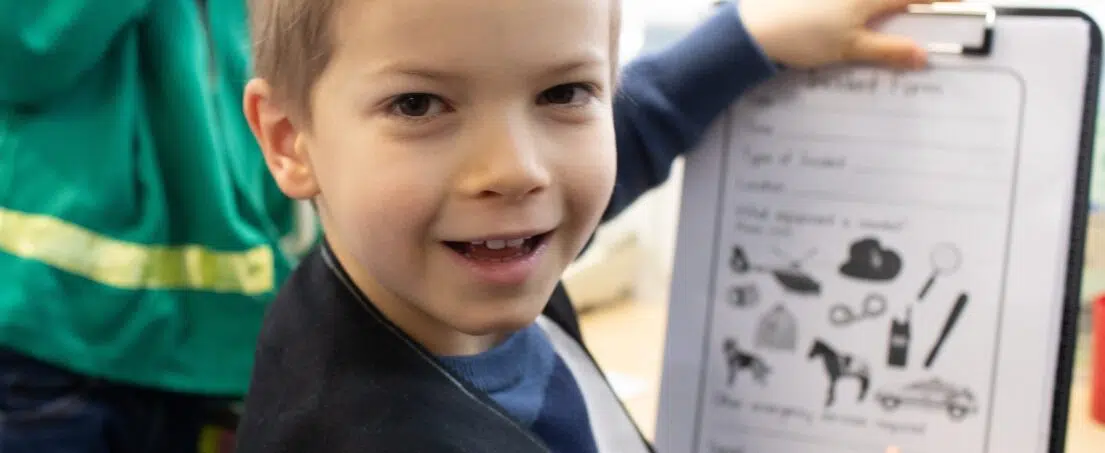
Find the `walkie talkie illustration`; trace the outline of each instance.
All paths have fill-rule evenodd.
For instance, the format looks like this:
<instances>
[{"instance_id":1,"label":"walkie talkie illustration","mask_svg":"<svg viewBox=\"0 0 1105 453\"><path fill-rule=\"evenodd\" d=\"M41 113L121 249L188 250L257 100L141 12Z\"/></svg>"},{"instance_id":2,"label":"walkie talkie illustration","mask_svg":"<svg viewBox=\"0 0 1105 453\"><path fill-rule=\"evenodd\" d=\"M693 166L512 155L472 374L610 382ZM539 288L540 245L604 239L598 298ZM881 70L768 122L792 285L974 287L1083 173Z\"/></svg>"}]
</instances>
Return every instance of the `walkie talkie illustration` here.
<instances>
[{"instance_id":1,"label":"walkie talkie illustration","mask_svg":"<svg viewBox=\"0 0 1105 453\"><path fill-rule=\"evenodd\" d=\"M909 346L911 339L911 309L907 309L904 319L893 319L891 323L888 350L888 365L892 367L905 368L908 362Z\"/></svg>"}]
</instances>

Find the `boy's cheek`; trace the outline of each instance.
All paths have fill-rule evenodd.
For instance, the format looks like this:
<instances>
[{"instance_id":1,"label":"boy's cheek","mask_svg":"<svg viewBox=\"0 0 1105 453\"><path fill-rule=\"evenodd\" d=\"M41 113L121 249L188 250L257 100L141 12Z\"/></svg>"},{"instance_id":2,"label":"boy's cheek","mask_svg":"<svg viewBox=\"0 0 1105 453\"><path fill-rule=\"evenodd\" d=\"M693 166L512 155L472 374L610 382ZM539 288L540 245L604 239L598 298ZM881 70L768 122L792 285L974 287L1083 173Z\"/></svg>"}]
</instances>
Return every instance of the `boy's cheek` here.
<instances>
[{"instance_id":1,"label":"boy's cheek","mask_svg":"<svg viewBox=\"0 0 1105 453\"><path fill-rule=\"evenodd\" d=\"M582 220L583 235L589 237L598 224L608 205L615 187L616 167L616 152L610 139L610 146L603 146L590 153L579 162L574 165L570 175L566 178L565 189L569 195L571 202L573 214ZM585 241L580 242L581 247Z\"/></svg>"}]
</instances>

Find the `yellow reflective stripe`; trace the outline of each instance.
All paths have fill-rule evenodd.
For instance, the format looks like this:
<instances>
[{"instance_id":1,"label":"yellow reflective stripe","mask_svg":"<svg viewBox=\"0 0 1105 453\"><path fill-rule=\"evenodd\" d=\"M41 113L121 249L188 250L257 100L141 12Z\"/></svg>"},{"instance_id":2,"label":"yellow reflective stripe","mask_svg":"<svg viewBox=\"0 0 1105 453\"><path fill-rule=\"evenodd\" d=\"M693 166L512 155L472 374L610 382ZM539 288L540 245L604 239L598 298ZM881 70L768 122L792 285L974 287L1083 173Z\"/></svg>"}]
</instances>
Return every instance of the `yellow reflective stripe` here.
<instances>
[{"instance_id":1,"label":"yellow reflective stripe","mask_svg":"<svg viewBox=\"0 0 1105 453\"><path fill-rule=\"evenodd\" d=\"M193 290L254 295L266 293L274 288L275 270L273 251L268 246L259 246L243 252L221 252L194 245L174 246L154 246L116 240L50 216L30 214L0 208L0 250L21 258L38 261L104 285L127 289Z\"/></svg>"}]
</instances>

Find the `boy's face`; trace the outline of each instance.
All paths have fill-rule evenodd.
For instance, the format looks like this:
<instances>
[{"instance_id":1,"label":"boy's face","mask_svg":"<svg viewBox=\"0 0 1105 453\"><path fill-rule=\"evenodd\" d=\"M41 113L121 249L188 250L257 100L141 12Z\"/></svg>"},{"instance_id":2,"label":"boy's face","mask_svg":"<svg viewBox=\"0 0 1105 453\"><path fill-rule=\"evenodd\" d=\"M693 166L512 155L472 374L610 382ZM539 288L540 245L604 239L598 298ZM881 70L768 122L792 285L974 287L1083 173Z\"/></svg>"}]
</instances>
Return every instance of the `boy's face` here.
<instances>
[{"instance_id":1,"label":"boy's face","mask_svg":"<svg viewBox=\"0 0 1105 453\"><path fill-rule=\"evenodd\" d=\"M334 58L316 85L312 101L312 128L299 134L292 146L302 154L332 244L352 277L385 314L432 351L443 355L483 351L505 334L531 322L540 313L559 278L592 233L611 195L615 172L615 142L610 106L612 66L611 6L607 0L350 0L336 13Z\"/></svg>"}]
</instances>

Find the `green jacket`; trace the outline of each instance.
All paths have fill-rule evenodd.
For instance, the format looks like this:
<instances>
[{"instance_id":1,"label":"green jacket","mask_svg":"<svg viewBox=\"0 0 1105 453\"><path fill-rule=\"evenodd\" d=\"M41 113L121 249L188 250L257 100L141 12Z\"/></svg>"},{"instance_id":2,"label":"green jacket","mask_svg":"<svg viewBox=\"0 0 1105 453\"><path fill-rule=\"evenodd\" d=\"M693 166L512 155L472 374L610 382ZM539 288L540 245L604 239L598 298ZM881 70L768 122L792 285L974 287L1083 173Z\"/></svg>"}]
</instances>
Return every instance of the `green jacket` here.
<instances>
[{"instance_id":1,"label":"green jacket","mask_svg":"<svg viewBox=\"0 0 1105 453\"><path fill-rule=\"evenodd\" d=\"M0 345L85 374L163 389L219 395L242 395L249 380L255 341L266 306L294 260L281 251L280 240L294 231L295 204L281 195L271 179L241 112L241 94L248 75L248 37L244 1L213 1L206 7L198 0L0 0L0 273L6 281L0 284Z\"/></svg>"}]
</instances>

